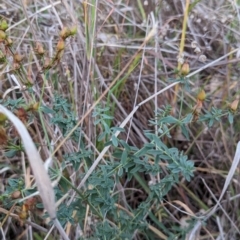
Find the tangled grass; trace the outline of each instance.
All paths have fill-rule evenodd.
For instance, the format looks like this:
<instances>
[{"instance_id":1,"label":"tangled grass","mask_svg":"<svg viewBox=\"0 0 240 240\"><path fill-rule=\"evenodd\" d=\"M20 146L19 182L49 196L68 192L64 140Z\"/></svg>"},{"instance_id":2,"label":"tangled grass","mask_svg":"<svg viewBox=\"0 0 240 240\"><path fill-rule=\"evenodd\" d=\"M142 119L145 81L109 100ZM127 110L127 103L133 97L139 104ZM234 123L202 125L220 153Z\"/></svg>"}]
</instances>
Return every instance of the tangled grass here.
<instances>
[{"instance_id":1,"label":"tangled grass","mask_svg":"<svg viewBox=\"0 0 240 240\"><path fill-rule=\"evenodd\" d=\"M1 190L0 223L2 239L61 239L112 239L239 239L240 233L238 164L239 158L239 147L238 143L240 126L238 121L239 83L239 40L240 6L238 1L209 0L181 1L111 1L107 0L71 1L52 1L22 0L18 2L3 0L0 5L0 60L1 64L0 95L0 165ZM13 117L11 113L21 120L23 126ZM30 153L33 148L38 151Z\"/></svg>"}]
</instances>

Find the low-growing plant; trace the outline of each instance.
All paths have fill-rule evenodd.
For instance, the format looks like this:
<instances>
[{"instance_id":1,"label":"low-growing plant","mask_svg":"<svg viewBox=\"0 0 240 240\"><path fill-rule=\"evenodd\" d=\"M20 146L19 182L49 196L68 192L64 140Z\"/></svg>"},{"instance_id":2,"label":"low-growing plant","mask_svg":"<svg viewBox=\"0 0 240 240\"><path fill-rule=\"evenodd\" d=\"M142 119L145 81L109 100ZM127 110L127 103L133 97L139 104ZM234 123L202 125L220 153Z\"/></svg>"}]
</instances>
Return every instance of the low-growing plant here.
<instances>
[{"instance_id":1,"label":"low-growing plant","mask_svg":"<svg viewBox=\"0 0 240 240\"><path fill-rule=\"evenodd\" d=\"M14 51L14 42L6 31L9 27L6 19L0 19L0 62L10 70L5 73L17 85L12 88L7 86L0 103L18 117L30 134L43 159L54 189L56 209L56 219L52 218L39 191L36 176L31 172L30 165L24 160L26 148L18 131L5 115L0 111L0 146L4 153L1 165L4 182L4 187L0 197L0 229L6 229L5 236L8 240L14 233L14 227L5 228L6 224L11 221L22 226L32 226L34 233L30 232L34 239L61 239L104 239L108 240L137 239L186 239L199 221L204 228L208 218L201 218L192 212L190 207L176 199L168 200L169 194L178 194L178 187L192 183L196 169L195 162L190 153L174 145L174 134L179 133L184 141L190 141L194 139L192 128L196 126L201 131L226 123L233 126L235 115L237 117L239 100L237 96L228 104L208 107L208 100L211 96L203 86L197 89L192 87L191 70L189 63L182 55L185 40L182 35L178 64L173 74L166 79L167 87L142 101L136 106L120 125L116 120L116 104L111 102L112 94L119 99L123 92L128 79L139 65L144 47L154 35L152 31L145 39L141 47L126 65L126 73L120 73L107 89L94 103L80 105L73 95L73 85L78 82L61 85L61 78L52 80L51 76L57 76L58 67L64 65L64 52L72 43L70 38L77 34L77 27L63 27L56 39L55 49L52 58L40 40L33 45L29 56L21 55L18 51ZM148 120L147 130L141 130L142 138L137 145L127 135L132 123L130 119L139 108L174 85L173 101L151 110L152 118L147 116ZM83 6L86 40L86 60L89 64L89 78L95 74L91 66L94 54L92 40L94 36L96 12L85 2ZM49 230L57 218L65 230L65 234ZM183 227L173 213L179 204L180 219L185 213L188 217ZM35 73L28 64L31 58L36 58ZM95 99L99 94L89 97L86 91L85 102ZM141 15L145 16L142 3L138 1ZM189 11L187 7L184 16L184 24ZM69 78L73 75L67 70L66 74ZM90 109L83 115L86 108ZM182 28L185 34L186 26ZM90 12L94 18L89 17Z\"/></svg>"}]
</instances>

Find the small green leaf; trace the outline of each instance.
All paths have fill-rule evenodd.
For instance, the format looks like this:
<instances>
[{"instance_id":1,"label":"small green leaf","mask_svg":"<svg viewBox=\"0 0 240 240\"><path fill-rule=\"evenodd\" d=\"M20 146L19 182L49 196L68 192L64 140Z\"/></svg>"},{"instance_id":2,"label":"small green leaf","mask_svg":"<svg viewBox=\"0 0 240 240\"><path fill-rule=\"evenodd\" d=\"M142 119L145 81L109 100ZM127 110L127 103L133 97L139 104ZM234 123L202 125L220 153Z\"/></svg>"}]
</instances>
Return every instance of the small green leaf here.
<instances>
[{"instance_id":1,"label":"small green leaf","mask_svg":"<svg viewBox=\"0 0 240 240\"><path fill-rule=\"evenodd\" d=\"M122 146L128 151L132 150L131 149L129 145L124 141L120 139L119 141Z\"/></svg>"},{"instance_id":2,"label":"small green leaf","mask_svg":"<svg viewBox=\"0 0 240 240\"><path fill-rule=\"evenodd\" d=\"M18 150L12 149L13 150L6 151L4 154L6 157L11 158L15 156L17 154Z\"/></svg>"},{"instance_id":3,"label":"small green leaf","mask_svg":"<svg viewBox=\"0 0 240 240\"><path fill-rule=\"evenodd\" d=\"M98 137L98 141L102 141L105 137L106 136L106 132L102 132L104 133L100 133Z\"/></svg>"},{"instance_id":4,"label":"small green leaf","mask_svg":"<svg viewBox=\"0 0 240 240\"><path fill-rule=\"evenodd\" d=\"M233 124L233 119L234 117L232 113L230 111L228 115L228 120L230 124Z\"/></svg>"},{"instance_id":5,"label":"small green leaf","mask_svg":"<svg viewBox=\"0 0 240 240\"><path fill-rule=\"evenodd\" d=\"M181 125L181 129L184 136L185 136L188 141L189 139L189 135L188 130L186 126L187 125Z\"/></svg>"},{"instance_id":6,"label":"small green leaf","mask_svg":"<svg viewBox=\"0 0 240 240\"><path fill-rule=\"evenodd\" d=\"M112 142L114 147L117 147L118 145L118 140L116 136L114 134L112 137Z\"/></svg>"},{"instance_id":7,"label":"small green leaf","mask_svg":"<svg viewBox=\"0 0 240 240\"><path fill-rule=\"evenodd\" d=\"M125 132L125 129L123 128L117 127L113 127L110 129L114 132L118 131L121 132Z\"/></svg>"},{"instance_id":8,"label":"small green leaf","mask_svg":"<svg viewBox=\"0 0 240 240\"><path fill-rule=\"evenodd\" d=\"M101 119L96 119L98 120L95 120L93 124L96 125L100 123L101 121Z\"/></svg>"},{"instance_id":9,"label":"small green leaf","mask_svg":"<svg viewBox=\"0 0 240 240\"><path fill-rule=\"evenodd\" d=\"M122 153L121 160L121 164L124 165L126 164L127 160L127 152L125 149Z\"/></svg>"},{"instance_id":10,"label":"small green leaf","mask_svg":"<svg viewBox=\"0 0 240 240\"><path fill-rule=\"evenodd\" d=\"M118 170L118 175L120 178L123 174L123 168L121 166Z\"/></svg>"},{"instance_id":11,"label":"small green leaf","mask_svg":"<svg viewBox=\"0 0 240 240\"><path fill-rule=\"evenodd\" d=\"M41 111L47 114L54 114L55 112L55 111L45 106L41 106L40 109Z\"/></svg>"},{"instance_id":12,"label":"small green leaf","mask_svg":"<svg viewBox=\"0 0 240 240\"><path fill-rule=\"evenodd\" d=\"M186 124L191 123L193 115L192 114L192 113L188 114L187 115L182 121L183 124Z\"/></svg>"},{"instance_id":13,"label":"small green leaf","mask_svg":"<svg viewBox=\"0 0 240 240\"><path fill-rule=\"evenodd\" d=\"M160 122L172 124L179 123L179 120L175 118L172 116L168 116L163 118L160 120Z\"/></svg>"}]
</instances>

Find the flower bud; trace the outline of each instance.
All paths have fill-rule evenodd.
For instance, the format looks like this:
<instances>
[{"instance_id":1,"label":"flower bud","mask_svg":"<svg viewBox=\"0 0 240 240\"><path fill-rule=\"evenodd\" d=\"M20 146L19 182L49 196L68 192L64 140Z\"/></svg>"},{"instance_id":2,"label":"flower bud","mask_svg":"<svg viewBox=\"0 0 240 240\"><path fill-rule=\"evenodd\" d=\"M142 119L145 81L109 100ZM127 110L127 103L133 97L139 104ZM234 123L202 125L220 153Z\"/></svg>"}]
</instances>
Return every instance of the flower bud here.
<instances>
[{"instance_id":1,"label":"flower bud","mask_svg":"<svg viewBox=\"0 0 240 240\"><path fill-rule=\"evenodd\" d=\"M40 105L39 102L36 102L32 104L27 108L27 111L38 111Z\"/></svg>"},{"instance_id":2,"label":"flower bud","mask_svg":"<svg viewBox=\"0 0 240 240\"><path fill-rule=\"evenodd\" d=\"M20 211L19 211L18 215L21 220L26 220L28 217L28 210L25 204L23 204Z\"/></svg>"},{"instance_id":3,"label":"flower bud","mask_svg":"<svg viewBox=\"0 0 240 240\"><path fill-rule=\"evenodd\" d=\"M186 76L190 71L190 68L188 63L186 62L184 62L181 68L180 72L182 76Z\"/></svg>"},{"instance_id":4,"label":"flower bud","mask_svg":"<svg viewBox=\"0 0 240 240\"><path fill-rule=\"evenodd\" d=\"M4 125L7 119L6 115L0 112L0 125Z\"/></svg>"},{"instance_id":5,"label":"flower bud","mask_svg":"<svg viewBox=\"0 0 240 240\"><path fill-rule=\"evenodd\" d=\"M18 190L17 190L13 192L11 196L13 199L16 199L21 197L21 192Z\"/></svg>"},{"instance_id":6,"label":"flower bud","mask_svg":"<svg viewBox=\"0 0 240 240\"><path fill-rule=\"evenodd\" d=\"M52 67L52 63L50 59L50 57L49 59L48 57L44 59L44 62L43 69L50 69Z\"/></svg>"},{"instance_id":7,"label":"flower bud","mask_svg":"<svg viewBox=\"0 0 240 240\"><path fill-rule=\"evenodd\" d=\"M6 39L7 38L7 34L2 30L0 30L0 42Z\"/></svg>"},{"instance_id":8,"label":"flower bud","mask_svg":"<svg viewBox=\"0 0 240 240\"><path fill-rule=\"evenodd\" d=\"M206 94L204 90L203 89L198 93L197 98L198 100L203 101L206 99Z\"/></svg>"},{"instance_id":9,"label":"flower bud","mask_svg":"<svg viewBox=\"0 0 240 240\"><path fill-rule=\"evenodd\" d=\"M13 43L12 39L8 37L7 37L5 41L5 45L9 47L11 47Z\"/></svg>"},{"instance_id":10,"label":"flower bud","mask_svg":"<svg viewBox=\"0 0 240 240\"><path fill-rule=\"evenodd\" d=\"M75 35L77 32L77 25L73 26L70 28L70 31L71 35Z\"/></svg>"},{"instance_id":11,"label":"flower bud","mask_svg":"<svg viewBox=\"0 0 240 240\"><path fill-rule=\"evenodd\" d=\"M17 53L18 54L14 54L14 61L17 63L19 63L23 60L24 56Z\"/></svg>"},{"instance_id":12,"label":"flower bud","mask_svg":"<svg viewBox=\"0 0 240 240\"><path fill-rule=\"evenodd\" d=\"M35 50L37 54L42 55L45 53L43 46L41 43L37 42L36 45Z\"/></svg>"},{"instance_id":13,"label":"flower bud","mask_svg":"<svg viewBox=\"0 0 240 240\"><path fill-rule=\"evenodd\" d=\"M18 118L24 123L26 123L28 119L28 116L26 110L24 108L20 107L21 108L16 109L15 113Z\"/></svg>"},{"instance_id":14,"label":"flower bud","mask_svg":"<svg viewBox=\"0 0 240 240\"><path fill-rule=\"evenodd\" d=\"M6 20L5 19L1 21L0 24L0 30L6 31L8 27L8 24Z\"/></svg>"},{"instance_id":15,"label":"flower bud","mask_svg":"<svg viewBox=\"0 0 240 240\"><path fill-rule=\"evenodd\" d=\"M33 109L34 111L38 111L39 107L40 107L40 103L39 102L35 102L33 105Z\"/></svg>"},{"instance_id":16,"label":"flower bud","mask_svg":"<svg viewBox=\"0 0 240 240\"><path fill-rule=\"evenodd\" d=\"M65 43L63 39L60 39L58 42L57 46L57 50L58 52L64 49L65 47Z\"/></svg>"},{"instance_id":17,"label":"flower bud","mask_svg":"<svg viewBox=\"0 0 240 240\"><path fill-rule=\"evenodd\" d=\"M237 110L239 102L239 99L235 99L230 105L230 109L235 112Z\"/></svg>"},{"instance_id":18,"label":"flower bud","mask_svg":"<svg viewBox=\"0 0 240 240\"><path fill-rule=\"evenodd\" d=\"M70 29L66 27L63 27L63 28L60 33L60 35L62 39L66 39L70 34Z\"/></svg>"},{"instance_id":19,"label":"flower bud","mask_svg":"<svg viewBox=\"0 0 240 240\"><path fill-rule=\"evenodd\" d=\"M58 64L61 59L64 53L63 49L62 51L58 51L54 59L54 63L58 62Z\"/></svg>"}]
</instances>

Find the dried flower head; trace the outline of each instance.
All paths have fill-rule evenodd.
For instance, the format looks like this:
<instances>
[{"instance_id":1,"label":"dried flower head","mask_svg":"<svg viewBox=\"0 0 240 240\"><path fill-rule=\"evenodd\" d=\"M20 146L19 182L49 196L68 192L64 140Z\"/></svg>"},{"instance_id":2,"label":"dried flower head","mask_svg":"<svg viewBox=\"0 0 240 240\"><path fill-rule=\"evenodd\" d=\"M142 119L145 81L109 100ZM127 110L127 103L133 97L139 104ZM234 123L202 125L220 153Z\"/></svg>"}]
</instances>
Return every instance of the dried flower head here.
<instances>
[{"instance_id":1,"label":"dried flower head","mask_svg":"<svg viewBox=\"0 0 240 240\"><path fill-rule=\"evenodd\" d=\"M198 43L195 41L194 40L191 44L191 48L195 48L198 47Z\"/></svg>"},{"instance_id":2,"label":"dried flower head","mask_svg":"<svg viewBox=\"0 0 240 240\"><path fill-rule=\"evenodd\" d=\"M177 58L178 63L183 64L184 62L184 58L179 57L178 60Z\"/></svg>"},{"instance_id":3,"label":"dried flower head","mask_svg":"<svg viewBox=\"0 0 240 240\"><path fill-rule=\"evenodd\" d=\"M204 33L205 32L209 30L208 29L205 25L203 28Z\"/></svg>"},{"instance_id":4,"label":"dried flower head","mask_svg":"<svg viewBox=\"0 0 240 240\"><path fill-rule=\"evenodd\" d=\"M200 19L199 17L196 21L197 23L201 23L202 21L201 17Z\"/></svg>"},{"instance_id":5,"label":"dried flower head","mask_svg":"<svg viewBox=\"0 0 240 240\"><path fill-rule=\"evenodd\" d=\"M201 62L206 62L207 58L205 55L201 55L200 54L199 59Z\"/></svg>"},{"instance_id":6,"label":"dried flower head","mask_svg":"<svg viewBox=\"0 0 240 240\"><path fill-rule=\"evenodd\" d=\"M201 52L200 48L198 47L197 46L194 50L194 52L198 54L199 53Z\"/></svg>"},{"instance_id":7,"label":"dried flower head","mask_svg":"<svg viewBox=\"0 0 240 240\"><path fill-rule=\"evenodd\" d=\"M181 66L184 62L184 53L179 54L181 53L179 53L177 56L177 60L179 64L180 62Z\"/></svg>"}]
</instances>

